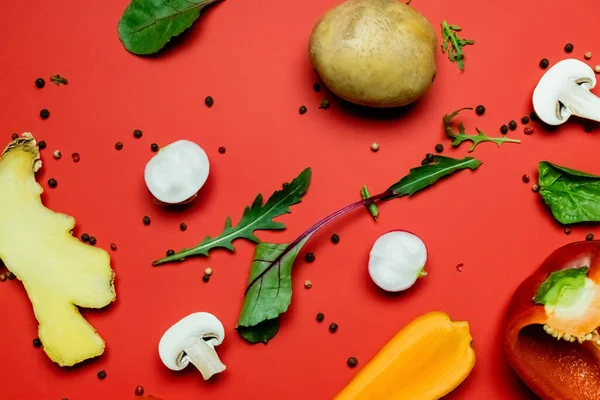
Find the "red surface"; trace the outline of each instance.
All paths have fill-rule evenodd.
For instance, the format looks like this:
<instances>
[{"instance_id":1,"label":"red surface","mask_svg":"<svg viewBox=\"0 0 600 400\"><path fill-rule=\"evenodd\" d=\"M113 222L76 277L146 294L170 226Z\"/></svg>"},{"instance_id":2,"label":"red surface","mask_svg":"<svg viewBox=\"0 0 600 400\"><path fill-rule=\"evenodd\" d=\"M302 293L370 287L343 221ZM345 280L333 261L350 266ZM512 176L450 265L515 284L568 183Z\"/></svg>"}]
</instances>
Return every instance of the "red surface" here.
<instances>
[{"instance_id":1,"label":"red surface","mask_svg":"<svg viewBox=\"0 0 600 400\"><path fill-rule=\"evenodd\" d=\"M497 134L500 125L529 112L532 89L542 73L537 64L543 56L554 62L567 56L562 49L567 40L575 44L574 57L590 50L600 62L595 30L600 2L572 1L569 6L575 13L551 3L510 0L499 2L460 0L448 2L413 0L413 4L438 27L442 19L464 26L464 37L477 41L466 49L466 70L463 74L440 53L434 87L422 101L399 115L382 117L361 113L335 101L327 112L316 108L328 92L315 93L311 87L317 78L307 59L307 40L315 20L338 0L303 1L229 0L209 10L177 46L157 57L140 58L126 52L117 38L117 22L128 1L97 2L20 0L5 5L2 12L0 133L7 143L12 132L30 131L47 143L40 183L56 177L60 186L43 194L46 205L77 218L76 234L92 233L104 249L115 241L119 250L111 253L116 274L117 302L105 311L84 313L109 344L104 356L72 369L60 369L30 343L36 335L36 323L24 290L18 281L1 283L0 375L2 399L128 399L139 384L164 399L331 399L404 324L427 311L440 310L470 323L478 360L474 371L449 399L528 399L532 397L503 361L500 323L513 290L552 250L591 231L600 234L596 226L576 227L568 237L520 177L526 172L534 178L538 160L548 160L598 174L597 133L586 133L576 121L550 134L536 124L533 136L523 136L521 127L510 135L523 139L522 145L481 144L473 154L485 163L475 172L465 171L410 199L398 200L382 205L380 222L375 223L365 211L357 211L313 237L305 249L317 253L314 264L297 263L294 272L294 298L277 337L268 346L246 344L234 333L253 250L251 243L237 242L235 255L220 250L207 259L191 259L182 264L152 268L149 263L169 249L192 245L206 235L219 233L228 214L235 220L259 191L267 195L308 166L313 167L313 182L303 202L282 219L289 227L283 232L258 234L264 240L287 242L320 217L357 199L360 186L367 183L372 191L383 189L402 176L439 142L450 147L441 129L441 115L467 105L486 104L486 115L465 117L466 126ZM208 151L212 164L211 175L197 202L185 212L167 212L151 202L141 176L153 142L163 145L181 138L193 139ZM194 311L212 311L226 324L227 338L217 350L229 369L213 382L204 382L195 370L171 374L157 356L157 341L173 322ZM368 278L366 266L369 248L380 234L396 227L413 231L426 241L430 254L428 276L406 294L391 296L380 293ZM69 86L36 88L33 80L57 73L69 78ZM215 271L208 285L200 280L207 265ZM349 355L359 358L359 368L349 369L345 363ZM205 96L213 95L216 104L209 110L202 102ZM44 107L51 111L50 119L42 121L37 113ZM334 320L340 327L336 334L329 333L326 325ZM336 247L327 238L336 231L342 239ZM465 156L467 146L443 154ZM50 156L56 148L65 155L58 162ZM73 164L70 153L79 151L82 162ZM316 312L325 312L325 324L315 322ZM133 139L132 130L143 129L143 139ZM153 217L149 228L141 223L144 214ZM106 369L106 381L97 380L96 372ZM301 117L296 110L304 103L309 112ZM369 144L376 141L382 148L372 154ZM312 290L303 289L304 279L313 281ZM182 220L190 227L185 233L177 228ZM125 143L122 152L113 149L116 141ZM223 156L216 151L221 144L228 148ZM464 262L462 273L454 267Z\"/></svg>"}]
</instances>

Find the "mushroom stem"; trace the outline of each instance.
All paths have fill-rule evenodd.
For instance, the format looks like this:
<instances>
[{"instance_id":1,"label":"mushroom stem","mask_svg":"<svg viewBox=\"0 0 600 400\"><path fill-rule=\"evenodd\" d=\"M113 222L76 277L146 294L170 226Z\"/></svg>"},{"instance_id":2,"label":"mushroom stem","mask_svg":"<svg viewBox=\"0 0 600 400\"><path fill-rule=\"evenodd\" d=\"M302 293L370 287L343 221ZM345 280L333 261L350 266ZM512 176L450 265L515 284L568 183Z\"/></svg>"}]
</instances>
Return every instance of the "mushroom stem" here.
<instances>
[{"instance_id":1,"label":"mushroom stem","mask_svg":"<svg viewBox=\"0 0 600 400\"><path fill-rule=\"evenodd\" d=\"M209 379L216 374L224 371L226 367L219 358L211 342L211 340L207 341L201 338L195 338L189 341L183 348L185 355L181 358L184 363L186 358L199 370L205 380Z\"/></svg>"},{"instance_id":2,"label":"mushroom stem","mask_svg":"<svg viewBox=\"0 0 600 400\"><path fill-rule=\"evenodd\" d=\"M568 91L561 96L560 101L564 107L571 111L572 114L582 118L598 121L600 122L600 98L590 92L588 87L581 87L587 83L577 84L575 80L573 89ZM564 118L562 114L562 107L560 109L561 119Z\"/></svg>"}]
</instances>

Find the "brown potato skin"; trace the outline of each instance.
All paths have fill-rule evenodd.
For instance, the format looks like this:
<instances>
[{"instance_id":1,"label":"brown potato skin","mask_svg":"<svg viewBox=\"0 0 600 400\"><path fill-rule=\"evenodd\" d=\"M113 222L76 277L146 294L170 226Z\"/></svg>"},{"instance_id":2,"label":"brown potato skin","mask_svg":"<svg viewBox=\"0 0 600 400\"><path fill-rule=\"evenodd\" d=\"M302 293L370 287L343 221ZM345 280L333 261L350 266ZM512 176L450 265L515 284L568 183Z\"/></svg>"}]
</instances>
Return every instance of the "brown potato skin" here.
<instances>
[{"instance_id":1,"label":"brown potato skin","mask_svg":"<svg viewBox=\"0 0 600 400\"><path fill-rule=\"evenodd\" d=\"M435 56L437 44L436 34L430 22L421 14L408 5L396 0L348 0L324 14L314 26L309 42L309 57L314 67L328 88L339 97L356 104L373 107L387 108L407 105L421 98L430 87L436 74Z\"/></svg>"}]
</instances>

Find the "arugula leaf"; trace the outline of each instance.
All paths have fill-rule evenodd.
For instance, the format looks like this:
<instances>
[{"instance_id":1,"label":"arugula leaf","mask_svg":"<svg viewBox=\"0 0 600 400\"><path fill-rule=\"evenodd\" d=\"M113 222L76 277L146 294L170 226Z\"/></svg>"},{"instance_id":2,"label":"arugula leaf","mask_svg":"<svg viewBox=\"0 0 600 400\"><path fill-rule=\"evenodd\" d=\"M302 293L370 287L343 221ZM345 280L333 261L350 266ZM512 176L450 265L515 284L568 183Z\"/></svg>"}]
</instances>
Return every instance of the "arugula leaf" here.
<instances>
[{"instance_id":1,"label":"arugula leaf","mask_svg":"<svg viewBox=\"0 0 600 400\"><path fill-rule=\"evenodd\" d=\"M433 184L442 178L463 169L476 169L481 165L481 161L468 157L461 159L454 159L449 157L435 156L432 164L411 169L407 175L384 192L353 203L329 215L309 228L290 244L280 244L262 243L257 246L256 253L251 268L249 282L245 292L244 302L238 323L238 333L250 343L267 342L275 336L278 330L278 319L281 314L286 311L291 301L292 290L291 275L291 269L298 254L303 246L317 230L337 218L359 207L404 196L409 196Z\"/></svg>"},{"instance_id":2,"label":"arugula leaf","mask_svg":"<svg viewBox=\"0 0 600 400\"><path fill-rule=\"evenodd\" d=\"M482 162L471 157L465 157L461 159L456 159L439 155L434 157L434 163L418 167L411 169L409 174L393 185L387 190L393 194L388 197L383 198L382 200L389 200L393 198L401 197L407 195L411 195L433 184L442 178L463 169L469 169L474 170L480 166Z\"/></svg>"},{"instance_id":3,"label":"arugula leaf","mask_svg":"<svg viewBox=\"0 0 600 400\"><path fill-rule=\"evenodd\" d=\"M66 85L68 84L68 80L65 78L57 74L50 77L51 82L55 83L58 87L59 86L62 84Z\"/></svg>"},{"instance_id":4,"label":"arugula leaf","mask_svg":"<svg viewBox=\"0 0 600 400\"><path fill-rule=\"evenodd\" d=\"M203 241L193 248L186 248L176 253L153 262L154 266L169 262L181 260L191 256L208 256L209 251L218 248L224 248L234 252L232 241L239 238L243 238L256 243L261 242L253 233L257 230L280 230L285 228L284 223L272 221L274 218L291 212L290 206L300 203L302 197L307 191L311 178L311 169L307 168L289 184L284 184L282 190L274 192L263 206L263 194L257 195L252 205L245 208L242 218L236 226L232 226L231 218L227 217L225 224L225 228L220 235L214 238L207 236Z\"/></svg>"},{"instance_id":5,"label":"arugula leaf","mask_svg":"<svg viewBox=\"0 0 600 400\"><path fill-rule=\"evenodd\" d=\"M460 26L447 23L447 21L443 20L441 25L442 29L442 35L443 39L442 46L442 52L445 53L448 49L448 58L452 63L456 62L460 70L464 71L464 58L463 47L467 45L471 45L475 43L474 40L461 39L455 34L463 29Z\"/></svg>"},{"instance_id":6,"label":"arugula leaf","mask_svg":"<svg viewBox=\"0 0 600 400\"><path fill-rule=\"evenodd\" d=\"M503 143L520 143L520 140L513 139L505 137L489 137L483 132L477 128L478 135L471 135L466 133L464 126L461 121L458 126L459 130L458 132L453 132L451 124L451 120L463 110L473 110L469 107L465 107L451 113L443 116L443 122L445 130L447 136L453 139L452 146L457 148L463 141L470 141L473 143L468 151L473 152L477 145L483 142L491 142L495 143L499 146Z\"/></svg>"},{"instance_id":7,"label":"arugula leaf","mask_svg":"<svg viewBox=\"0 0 600 400\"><path fill-rule=\"evenodd\" d=\"M557 221L563 224L570 224L582 222L600 222L600 177L554 164L546 161L538 163L540 193L545 203L550 209Z\"/></svg>"},{"instance_id":8,"label":"arugula leaf","mask_svg":"<svg viewBox=\"0 0 600 400\"><path fill-rule=\"evenodd\" d=\"M132 0L125 10L118 24L118 35L125 48L132 53L139 55L146 55L155 53L162 49L172 38L179 35L191 26L199 16L201 9L220 0Z\"/></svg>"},{"instance_id":9,"label":"arugula leaf","mask_svg":"<svg viewBox=\"0 0 600 400\"><path fill-rule=\"evenodd\" d=\"M279 257L288 244L259 243L256 248L254 260L251 267L249 283L257 279L255 284L250 287L246 293L244 302L238 323L238 327L242 327L243 337L251 343L256 343L257 338L261 342L268 342L270 334L277 334L271 325L257 326L266 321L277 319L281 313L285 312L291 303L292 291L291 269L294 261L303 245L308 240L308 236L292 250ZM273 262L275 268L266 269Z\"/></svg>"},{"instance_id":10,"label":"arugula leaf","mask_svg":"<svg viewBox=\"0 0 600 400\"><path fill-rule=\"evenodd\" d=\"M379 210L378 206L374 203L372 202L367 204L366 205L366 206L368 210L374 219L376 221L377 221L379 214ZM366 185L363 185L362 189L361 187L361 195L362 199L367 199L372 196L371 195Z\"/></svg>"}]
</instances>

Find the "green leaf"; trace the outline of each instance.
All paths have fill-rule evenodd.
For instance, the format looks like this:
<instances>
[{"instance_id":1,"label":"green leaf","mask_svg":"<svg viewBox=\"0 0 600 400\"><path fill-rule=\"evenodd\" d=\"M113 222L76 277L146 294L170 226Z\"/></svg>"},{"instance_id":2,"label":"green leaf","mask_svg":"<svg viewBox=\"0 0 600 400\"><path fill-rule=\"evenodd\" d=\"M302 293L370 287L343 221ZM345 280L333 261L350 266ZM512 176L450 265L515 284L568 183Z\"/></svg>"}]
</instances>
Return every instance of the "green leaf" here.
<instances>
[{"instance_id":1,"label":"green leaf","mask_svg":"<svg viewBox=\"0 0 600 400\"><path fill-rule=\"evenodd\" d=\"M570 224L584 222L600 222L600 177L554 164L543 160L538 164L540 193L544 201L551 211L556 220L563 224Z\"/></svg>"},{"instance_id":2,"label":"green leaf","mask_svg":"<svg viewBox=\"0 0 600 400\"><path fill-rule=\"evenodd\" d=\"M506 137L490 137L476 127L477 135L471 135L466 133L462 122L459 123L459 131L455 132L452 130L451 121L459 113L464 110L473 110L467 107L458 110L452 113L443 116L443 122L446 134L449 138L453 139L452 144L453 147L458 147L463 142L468 141L472 142L472 144L468 151L473 152L478 145L483 142L491 142L495 143L499 146L504 143L520 143L520 140L513 139Z\"/></svg>"},{"instance_id":3,"label":"green leaf","mask_svg":"<svg viewBox=\"0 0 600 400\"><path fill-rule=\"evenodd\" d=\"M474 170L480 166L482 162L471 157L465 157L461 159L456 159L443 156L434 156L435 162L431 164L417 167L410 170L410 173L404 177L398 182L391 186L388 190L394 192L393 196L384 198L385 200L413 194L433 184L442 178L464 169L469 169Z\"/></svg>"},{"instance_id":4,"label":"green leaf","mask_svg":"<svg viewBox=\"0 0 600 400\"><path fill-rule=\"evenodd\" d=\"M367 209L375 220L376 221L377 221L379 214L379 209L377 205L373 202L369 202L371 203L366 204ZM367 199L372 196L371 195L366 185L363 185L362 189L361 187L361 195L362 199Z\"/></svg>"},{"instance_id":5,"label":"green leaf","mask_svg":"<svg viewBox=\"0 0 600 400\"><path fill-rule=\"evenodd\" d=\"M570 302L568 297L577 297L577 289L584 288L589 267L585 266L578 268L570 268L552 272L549 276L539 287L533 300L537 304L555 306L561 303L567 303L566 306Z\"/></svg>"},{"instance_id":6,"label":"green leaf","mask_svg":"<svg viewBox=\"0 0 600 400\"><path fill-rule=\"evenodd\" d=\"M278 332L279 328L279 318L275 318L268 320L264 321L254 326L247 327L243 327L239 326L236 329L239 335L243 338L249 342L253 344L258 343L263 343L267 344Z\"/></svg>"},{"instance_id":7,"label":"green leaf","mask_svg":"<svg viewBox=\"0 0 600 400\"><path fill-rule=\"evenodd\" d=\"M192 25L199 16L202 8L219 0L132 0L124 12L118 24L118 34L121 41L127 50L135 54L144 55L156 53L168 43L171 38L179 35Z\"/></svg>"},{"instance_id":8,"label":"green leaf","mask_svg":"<svg viewBox=\"0 0 600 400\"><path fill-rule=\"evenodd\" d=\"M208 236L200 243L194 247L184 249L170 256L154 261L153 265L159 265L168 262L182 260L191 256L208 256L209 252L217 248L223 248L234 252L233 240L243 238L256 243L261 242L253 233L257 230L280 230L285 228L284 223L272 221L277 217L291 212L290 207L301 202L301 198L307 191L311 178L311 169L307 168L289 184L284 184L283 189L274 192L264 205L262 194L257 195L252 205L245 208L242 218L236 226L232 226L231 219L227 217L224 229L220 235L214 238Z\"/></svg>"},{"instance_id":9,"label":"green leaf","mask_svg":"<svg viewBox=\"0 0 600 400\"><path fill-rule=\"evenodd\" d=\"M244 302L237 326L242 328L240 334L247 340L255 344L258 336L261 342L265 342L266 335L264 326L249 330L248 328L256 327L265 321L276 319L281 314L286 311L290 304L292 295L292 289L291 270L294 262L300 250L309 237L296 244L293 249L281 257L279 257L289 244L260 243L256 248L255 256L251 268L248 287L245 294ZM268 267L275 262L274 267ZM267 329L268 333L273 330Z\"/></svg>"},{"instance_id":10,"label":"green leaf","mask_svg":"<svg viewBox=\"0 0 600 400\"><path fill-rule=\"evenodd\" d=\"M68 80L65 78L57 74L50 77L50 81L58 86L59 86L62 84L66 85L68 84Z\"/></svg>"},{"instance_id":11,"label":"green leaf","mask_svg":"<svg viewBox=\"0 0 600 400\"><path fill-rule=\"evenodd\" d=\"M444 41L442 45L442 53L448 51L448 57L451 62L456 63L460 70L464 71L464 60L463 47L467 45L471 45L475 43L474 40L462 39L457 36L457 32L462 31L461 27L457 25L449 24L445 20L441 22L442 36Z\"/></svg>"}]
</instances>

